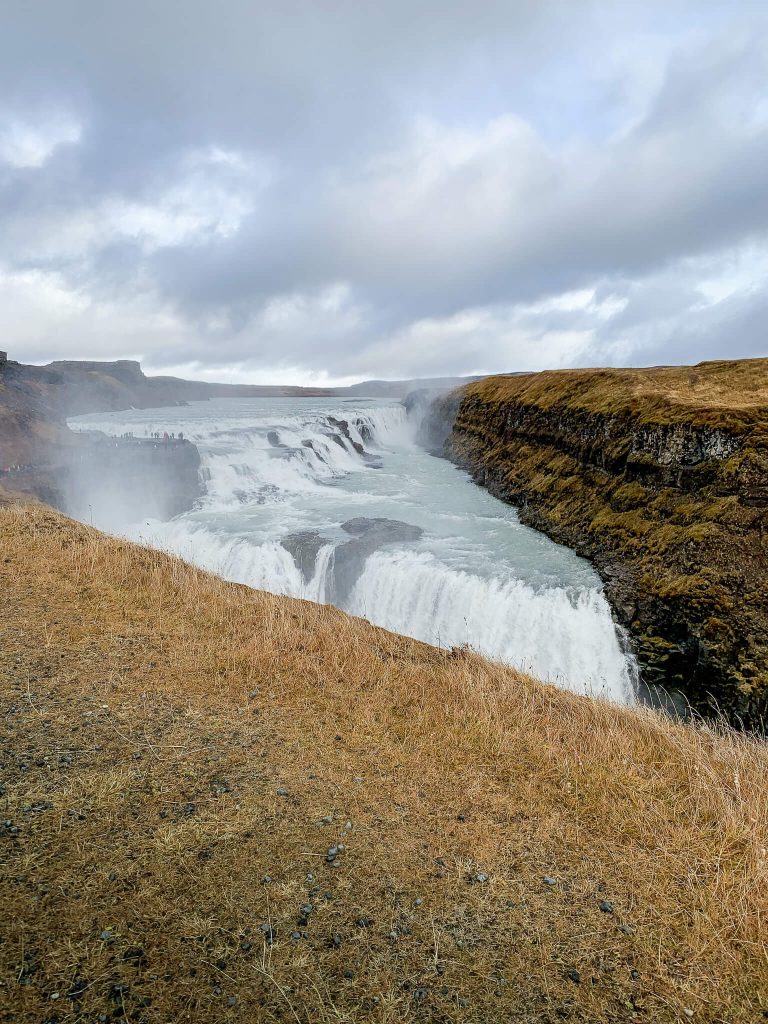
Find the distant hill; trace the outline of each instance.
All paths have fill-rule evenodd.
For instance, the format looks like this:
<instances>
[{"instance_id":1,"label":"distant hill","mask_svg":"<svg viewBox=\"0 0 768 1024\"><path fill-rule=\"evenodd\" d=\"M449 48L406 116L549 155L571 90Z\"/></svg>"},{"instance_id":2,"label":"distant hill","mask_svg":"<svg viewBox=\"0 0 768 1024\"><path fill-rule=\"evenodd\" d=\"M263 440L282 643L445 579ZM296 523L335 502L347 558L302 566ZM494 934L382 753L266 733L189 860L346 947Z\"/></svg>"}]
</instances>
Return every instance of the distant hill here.
<instances>
[{"instance_id":1,"label":"distant hill","mask_svg":"<svg viewBox=\"0 0 768 1024\"><path fill-rule=\"evenodd\" d=\"M480 379L476 377L453 377L391 381L373 380L341 388L328 388L273 385L232 384L195 381L169 376L146 376L137 361L123 360L109 362L61 360L36 369L48 371L55 376L57 385L61 388L59 402L68 415L97 411L117 410L131 407L144 408L181 404L191 401L225 397L358 397L403 398L416 388L441 390L453 388Z\"/></svg>"},{"instance_id":2,"label":"distant hill","mask_svg":"<svg viewBox=\"0 0 768 1024\"><path fill-rule=\"evenodd\" d=\"M478 376L461 377L420 378L396 381L374 380L366 381L344 388L333 389L332 394L338 396L383 397L404 398L413 391L422 389L433 391L449 390L483 379Z\"/></svg>"},{"instance_id":3,"label":"distant hill","mask_svg":"<svg viewBox=\"0 0 768 1024\"><path fill-rule=\"evenodd\" d=\"M105 361L61 360L42 366L26 365L10 359L0 362L0 468L9 464L48 461L63 449L78 443L66 426L67 417L89 413L170 406L215 398L268 397L372 397L401 399L418 387L439 390L452 388L478 378L439 378L427 380L370 381L338 389L288 386L213 383L186 380L170 376L146 376L136 360Z\"/></svg>"},{"instance_id":4,"label":"distant hill","mask_svg":"<svg viewBox=\"0 0 768 1024\"><path fill-rule=\"evenodd\" d=\"M329 389L283 386L235 385L186 380L170 376L146 376L137 361L121 360L110 362L65 360L53 362L42 368L55 376L59 403L67 415L132 408L147 408L174 405L217 397L321 397L333 394Z\"/></svg>"}]
</instances>

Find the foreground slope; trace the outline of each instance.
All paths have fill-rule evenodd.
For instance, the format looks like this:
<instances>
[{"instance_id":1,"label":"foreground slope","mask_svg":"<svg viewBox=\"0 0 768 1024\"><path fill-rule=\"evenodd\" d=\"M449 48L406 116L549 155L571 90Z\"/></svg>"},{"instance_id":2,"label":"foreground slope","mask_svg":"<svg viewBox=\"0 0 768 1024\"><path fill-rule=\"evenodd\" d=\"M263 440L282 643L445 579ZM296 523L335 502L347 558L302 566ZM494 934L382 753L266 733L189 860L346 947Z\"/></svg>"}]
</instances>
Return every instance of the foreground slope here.
<instances>
[{"instance_id":1,"label":"foreground slope","mask_svg":"<svg viewBox=\"0 0 768 1024\"><path fill-rule=\"evenodd\" d=\"M220 581L169 557L107 537L41 507L0 506L0 680L3 690L1 869L0 1020L11 1021L388 1021L492 1022L755 1021L768 1010L768 963L765 944L768 751L754 740L689 728L556 690L462 652L441 652L322 607L272 596Z\"/></svg>"},{"instance_id":2,"label":"foreground slope","mask_svg":"<svg viewBox=\"0 0 768 1024\"><path fill-rule=\"evenodd\" d=\"M630 631L645 680L680 689L700 711L720 710L752 727L764 729L768 714L768 391L768 359L708 362L692 367L548 371L535 374L487 378L445 398L434 419L451 420L450 454L497 495L518 505L522 520L590 558L602 574L616 615Z\"/></svg>"}]
</instances>

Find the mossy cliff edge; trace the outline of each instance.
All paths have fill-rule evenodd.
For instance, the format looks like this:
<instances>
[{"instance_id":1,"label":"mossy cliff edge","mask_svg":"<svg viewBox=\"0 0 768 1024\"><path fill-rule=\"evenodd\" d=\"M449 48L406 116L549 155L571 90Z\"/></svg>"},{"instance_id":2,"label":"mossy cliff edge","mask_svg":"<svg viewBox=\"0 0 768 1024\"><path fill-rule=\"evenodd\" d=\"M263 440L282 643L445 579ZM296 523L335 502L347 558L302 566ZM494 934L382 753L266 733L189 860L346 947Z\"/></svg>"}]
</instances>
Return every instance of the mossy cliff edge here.
<instances>
[{"instance_id":1,"label":"mossy cliff edge","mask_svg":"<svg viewBox=\"0 0 768 1024\"><path fill-rule=\"evenodd\" d=\"M628 628L645 682L680 690L694 708L705 713L717 709L753 728L764 727L768 700L768 546L766 535L768 500L768 360L706 362L694 367L557 371L487 378L434 402L425 431L447 420L453 423L444 451L497 496L518 506L521 520L592 560L603 579L618 620Z\"/></svg>"}]
</instances>

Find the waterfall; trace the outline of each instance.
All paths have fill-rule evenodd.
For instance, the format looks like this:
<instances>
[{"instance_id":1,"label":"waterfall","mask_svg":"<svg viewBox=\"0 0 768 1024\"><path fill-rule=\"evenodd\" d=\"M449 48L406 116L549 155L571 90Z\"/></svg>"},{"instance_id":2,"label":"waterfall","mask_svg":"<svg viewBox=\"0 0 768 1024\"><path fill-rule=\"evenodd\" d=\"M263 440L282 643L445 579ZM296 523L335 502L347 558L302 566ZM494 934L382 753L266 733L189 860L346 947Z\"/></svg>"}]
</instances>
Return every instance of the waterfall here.
<instances>
[{"instance_id":1,"label":"waterfall","mask_svg":"<svg viewBox=\"0 0 768 1024\"><path fill-rule=\"evenodd\" d=\"M598 579L587 563L518 522L515 512L475 486L466 475L444 460L434 458L414 444L414 426L403 406L390 401L221 400L184 407L82 417L71 425L111 432L182 432L199 447L207 492L197 508L169 522L145 521L123 530L128 536L171 552L225 578L277 594L339 604L341 608L394 631L446 648L467 644L491 658L503 661L560 686L625 702L633 700L633 670Z\"/></svg>"}]
</instances>

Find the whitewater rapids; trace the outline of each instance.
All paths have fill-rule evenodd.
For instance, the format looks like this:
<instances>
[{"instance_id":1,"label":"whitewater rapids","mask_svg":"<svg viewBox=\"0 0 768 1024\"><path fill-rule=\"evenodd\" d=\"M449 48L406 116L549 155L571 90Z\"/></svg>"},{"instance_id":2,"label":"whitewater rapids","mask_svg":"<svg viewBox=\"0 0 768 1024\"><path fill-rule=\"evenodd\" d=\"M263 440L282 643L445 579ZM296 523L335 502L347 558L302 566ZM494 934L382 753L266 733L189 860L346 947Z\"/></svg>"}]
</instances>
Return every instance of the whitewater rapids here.
<instances>
[{"instance_id":1,"label":"whitewater rapids","mask_svg":"<svg viewBox=\"0 0 768 1024\"><path fill-rule=\"evenodd\" d=\"M97 526L170 551L226 578L278 594L333 603L376 624L444 648L465 645L567 689L606 696L623 703L633 702L635 670L596 575L587 562L520 523L515 511L473 484L466 473L418 448L405 409L397 403L362 399L222 399L183 407L92 415L70 420L73 429L97 429L113 434L181 431L200 449L206 494L197 507L169 522L122 523L119 509L103 512Z\"/></svg>"}]
</instances>

